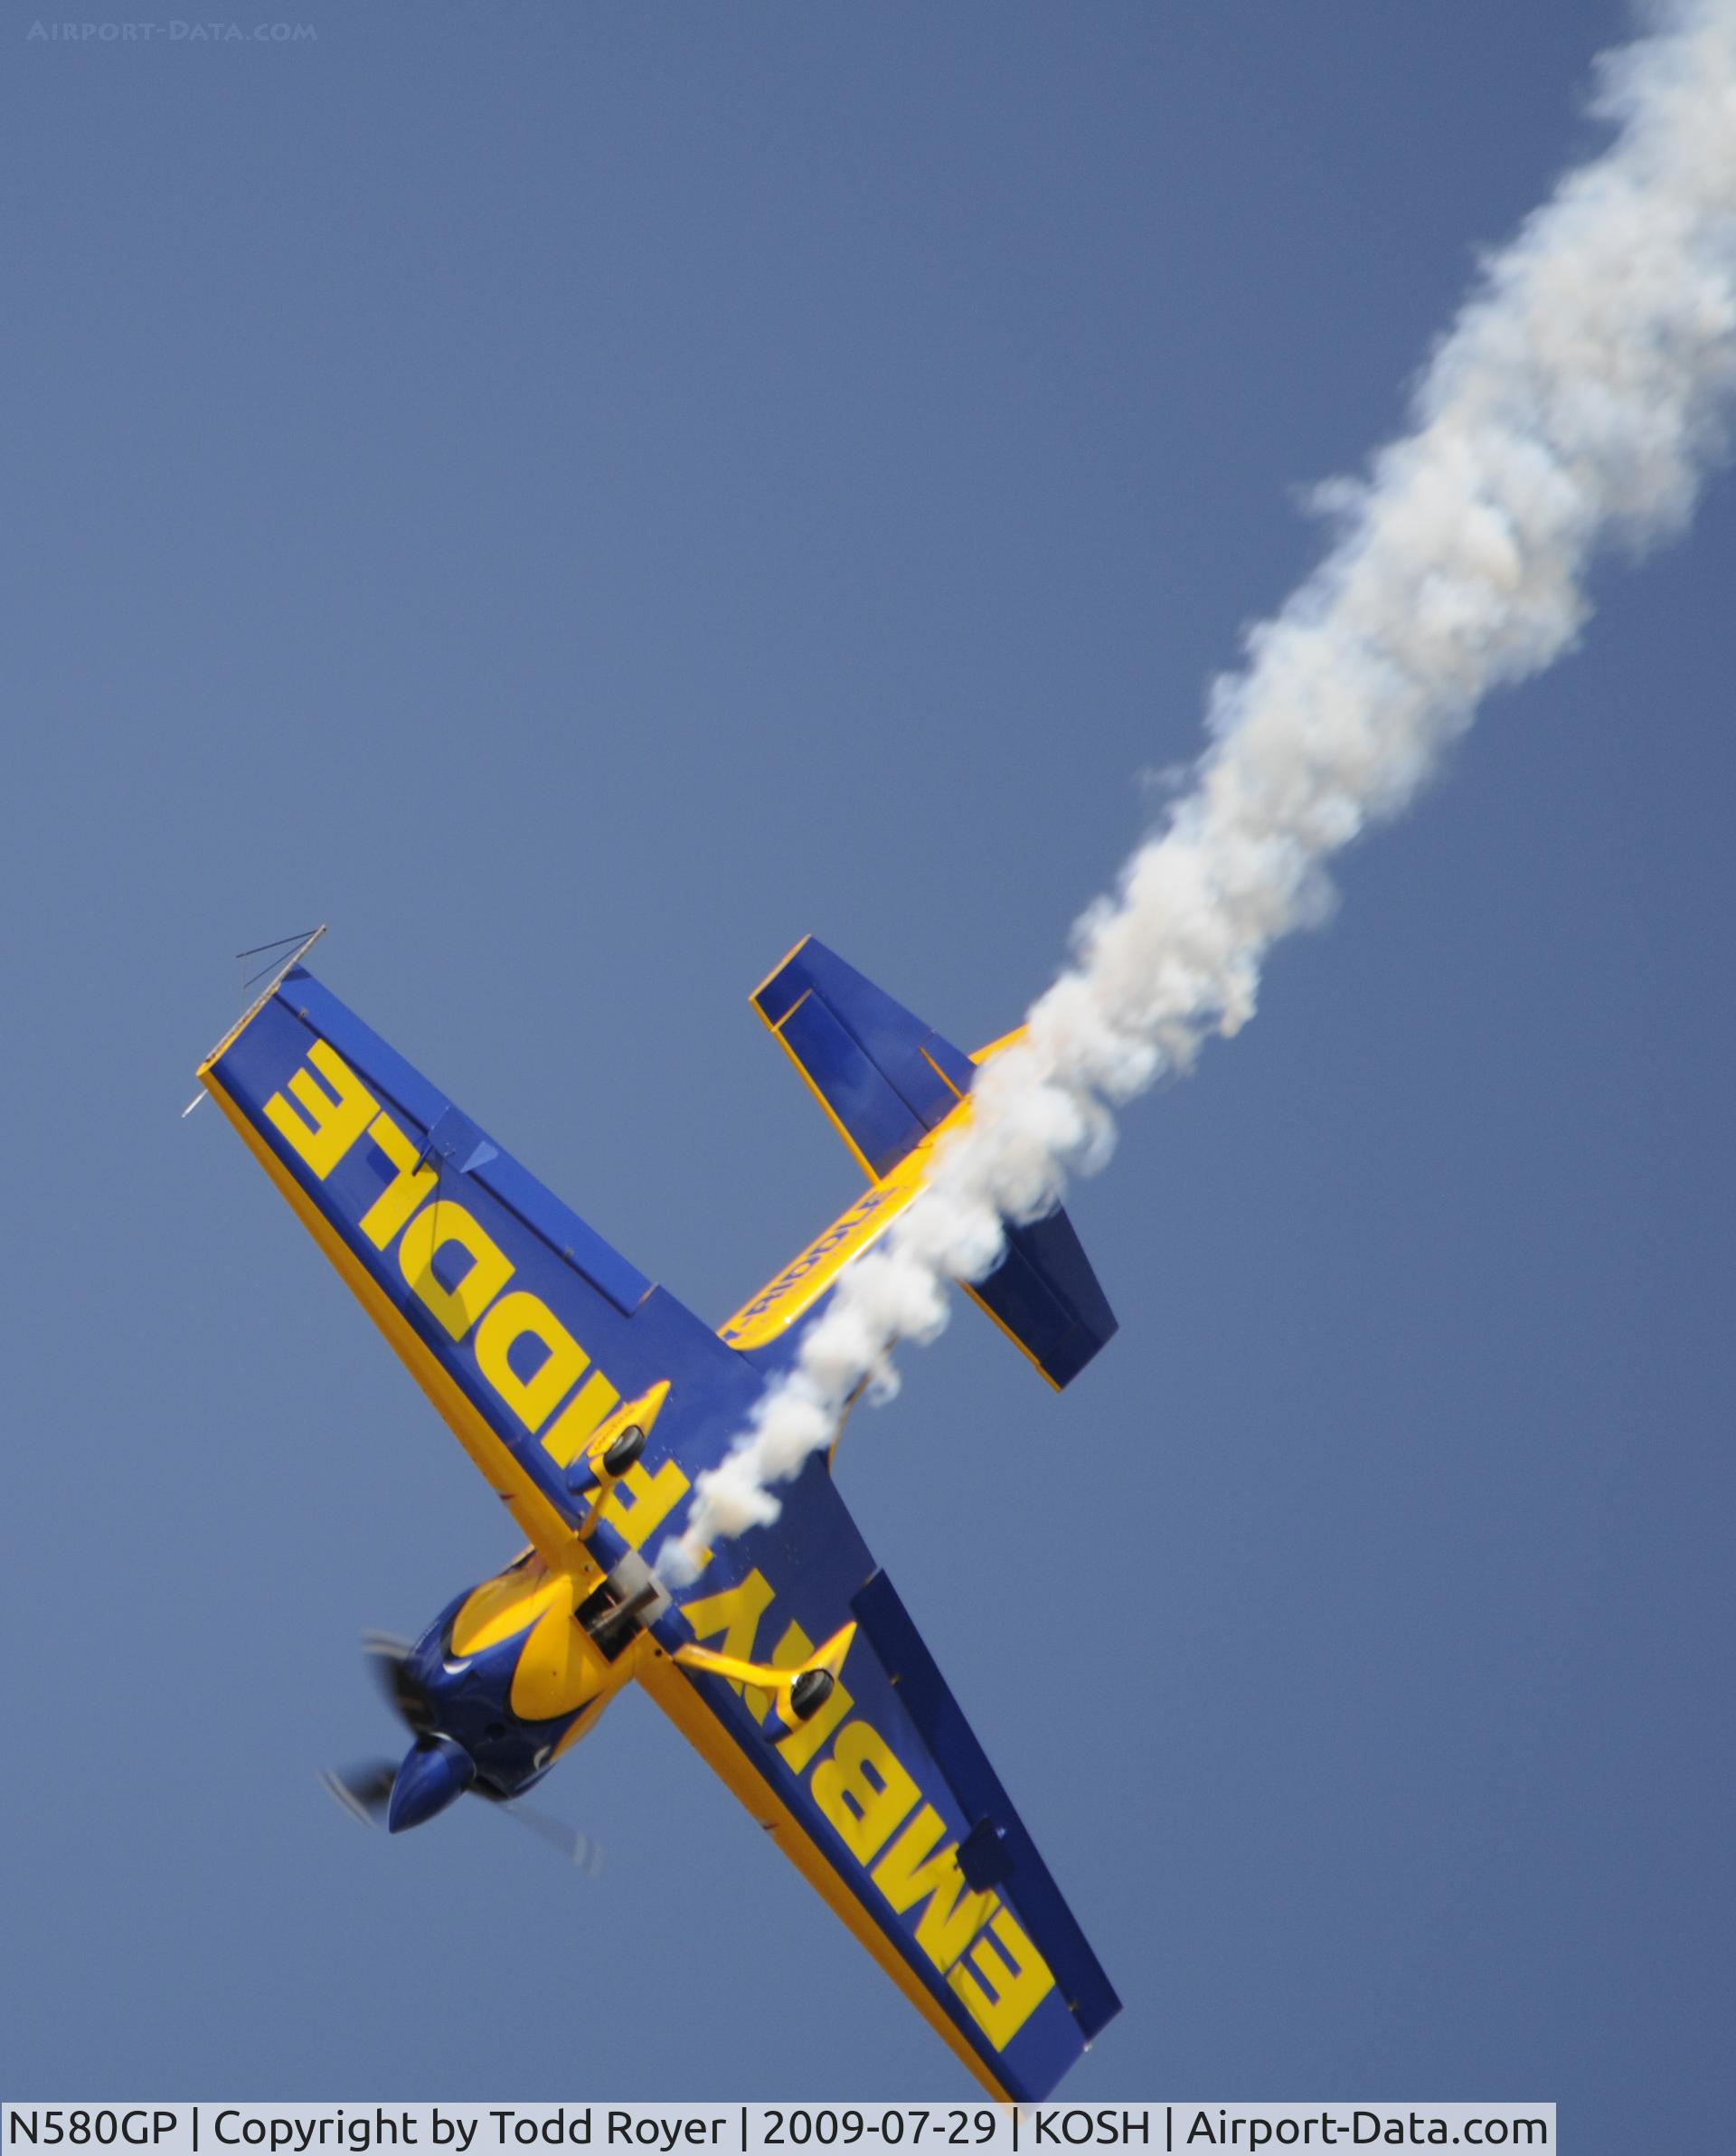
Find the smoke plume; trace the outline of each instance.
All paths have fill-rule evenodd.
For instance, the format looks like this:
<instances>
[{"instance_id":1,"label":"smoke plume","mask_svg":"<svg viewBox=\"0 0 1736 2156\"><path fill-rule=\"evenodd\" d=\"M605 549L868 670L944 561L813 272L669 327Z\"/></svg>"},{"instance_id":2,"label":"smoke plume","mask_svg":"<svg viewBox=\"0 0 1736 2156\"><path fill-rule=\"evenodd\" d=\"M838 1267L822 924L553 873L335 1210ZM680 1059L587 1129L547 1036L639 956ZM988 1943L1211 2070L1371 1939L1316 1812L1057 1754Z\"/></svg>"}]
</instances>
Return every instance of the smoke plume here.
<instances>
[{"instance_id":1,"label":"smoke plume","mask_svg":"<svg viewBox=\"0 0 1736 2156\"><path fill-rule=\"evenodd\" d=\"M1656 33L1600 60L1595 111L1615 129L1605 153L1569 173L1505 248L1489 259L1414 391L1412 430L1377 451L1365 476L1324 490L1338 534L1330 553L1278 613L1249 633L1241 669L1214 684L1191 787L1075 931L1073 962L1030 1009L1024 1039L983 1069L969 1126L942 1150L926 1193L845 1275L726 1461L700 1480L686 1532L658 1561L671 1579L691 1578L696 1552L778 1516L773 1487L830 1442L848 1400L865 1379L890 1390L892 1342L929 1338L945 1323L948 1280L981 1278L1002 1249L1001 1219L1027 1220L1056 1204L1071 1175L1100 1168L1113 1143L1113 1111L1167 1071L1186 1071L1209 1034L1233 1035L1253 1016L1262 968L1275 941L1322 913L1329 857L1413 799L1490 690L1536 673L1571 648L1589 615L1586 569L1601 546L1646 544L1681 528L1721 452L1736 370L1736 0L1689 0L1655 15Z\"/></svg>"}]
</instances>

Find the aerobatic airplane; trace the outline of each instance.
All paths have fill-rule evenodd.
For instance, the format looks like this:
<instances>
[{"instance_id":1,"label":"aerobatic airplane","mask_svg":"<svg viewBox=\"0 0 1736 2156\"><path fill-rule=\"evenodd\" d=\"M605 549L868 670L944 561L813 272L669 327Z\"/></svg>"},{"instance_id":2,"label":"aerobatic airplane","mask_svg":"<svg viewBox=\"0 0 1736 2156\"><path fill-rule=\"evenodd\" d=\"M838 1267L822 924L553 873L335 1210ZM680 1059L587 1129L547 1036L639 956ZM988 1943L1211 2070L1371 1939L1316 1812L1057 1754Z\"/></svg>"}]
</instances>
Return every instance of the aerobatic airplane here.
<instances>
[{"instance_id":1,"label":"aerobatic airplane","mask_svg":"<svg viewBox=\"0 0 1736 2156\"><path fill-rule=\"evenodd\" d=\"M412 1740L401 1765L356 1795L402 1830L469 1792L499 1803L521 1796L590 1728L629 1679L644 1688L984 2085L998 2097L1044 2096L1119 2008L1115 1993L900 1599L855 1527L821 1453L786 1488L777 1522L720 1544L677 1600L652 1568L653 1539L681 1530L695 1478L722 1458L842 1273L920 1193L938 1138L968 1118L975 1070L1001 1043L969 1058L810 938L754 992L757 1012L800 1071L870 1181L865 1195L716 1331L632 1266L316 979L302 965L314 932L199 1068L201 1081L440 1412L530 1545L505 1571L453 1599L412 1648L375 1647ZM969 1292L1058 1389L1079 1373L1117 1325L1064 1213L1009 1231L1005 1258Z\"/></svg>"}]
</instances>

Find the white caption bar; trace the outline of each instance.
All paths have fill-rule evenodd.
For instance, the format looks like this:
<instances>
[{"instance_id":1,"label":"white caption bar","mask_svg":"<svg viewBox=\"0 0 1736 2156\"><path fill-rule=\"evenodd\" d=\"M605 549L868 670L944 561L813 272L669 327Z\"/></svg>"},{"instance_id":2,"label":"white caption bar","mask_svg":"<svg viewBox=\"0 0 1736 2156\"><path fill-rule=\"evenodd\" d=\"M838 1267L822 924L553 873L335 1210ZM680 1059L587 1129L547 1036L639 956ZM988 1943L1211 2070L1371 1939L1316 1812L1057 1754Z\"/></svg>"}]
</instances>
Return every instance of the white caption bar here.
<instances>
[{"instance_id":1,"label":"white caption bar","mask_svg":"<svg viewBox=\"0 0 1736 2156\"><path fill-rule=\"evenodd\" d=\"M1043 2151L1111 2147L1205 2156L1210 2152L1448 2148L1553 2151L1557 2148L1554 2104L1392 2103L1062 2104L787 2103L783 2104L354 2104L315 2105L210 2103L87 2104L9 2102L0 2105L0 2156L92 2156L95 2151L152 2151L156 2156L371 2156L406 2149L459 2156L547 2156L548 2151L583 2149L603 2156L717 2151L741 2156L837 2150L995 2152L993 2156L1042 2156Z\"/></svg>"}]
</instances>

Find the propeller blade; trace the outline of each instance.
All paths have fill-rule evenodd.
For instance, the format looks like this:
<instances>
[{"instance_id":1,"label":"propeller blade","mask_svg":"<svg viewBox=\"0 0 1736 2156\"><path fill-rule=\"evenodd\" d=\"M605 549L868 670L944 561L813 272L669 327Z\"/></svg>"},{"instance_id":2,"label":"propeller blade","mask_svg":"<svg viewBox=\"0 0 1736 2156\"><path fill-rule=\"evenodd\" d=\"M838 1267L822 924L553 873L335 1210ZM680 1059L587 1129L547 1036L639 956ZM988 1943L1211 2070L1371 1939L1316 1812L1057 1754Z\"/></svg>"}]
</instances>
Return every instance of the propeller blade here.
<instances>
[{"instance_id":1,"label":"propeller blade","mask_svg":"<svg viewBox=\"0 0 1736 2156\"><path fill-rule=\"evenodd\" d=\"M370 1631L362 1636L364 1659L384 1699L400 1719L414 1732L420 1733L428 1726L427 1707L408 1678L408 1665L412 1644L392 1634Z\"/></svg>"},{"instance_id":2,"label":"propeller blade","mask_svg":"<svg viewBox=\"0 0 1736 2156\"><path fill-rule=\"evenodd\" d=\"M397 1763L382 1761L341 1771L322 1770L319 1780L327 1792L350 1815L364 1825L379 1825L383 1819L397 1772Z\"/></svg>"},{"instance_id":3,"label":"propeller blade","mask_svg":"<svg viewBox=\"0 0 1736 2156\"><path fill-rule=\"evenodd\" d=\"M495 1809L552 1847L590 1879L599 1876L602 1867L601 1847L585 1833L518 1801L501 1801Z\"/></svg>"}]
</instances>

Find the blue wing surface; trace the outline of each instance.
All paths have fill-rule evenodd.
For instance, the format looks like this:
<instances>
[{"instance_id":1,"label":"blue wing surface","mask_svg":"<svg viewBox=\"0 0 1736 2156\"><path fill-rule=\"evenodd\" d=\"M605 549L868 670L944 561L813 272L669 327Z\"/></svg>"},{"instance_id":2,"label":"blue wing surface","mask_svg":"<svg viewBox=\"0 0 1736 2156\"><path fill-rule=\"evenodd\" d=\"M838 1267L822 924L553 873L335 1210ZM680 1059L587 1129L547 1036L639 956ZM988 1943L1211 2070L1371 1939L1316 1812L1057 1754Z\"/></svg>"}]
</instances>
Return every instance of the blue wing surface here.
<instances>
[{"instance_id":1,"label":"blue wing surface","mask_svg":"<svg viewBox=\"0 0 1736 2156\"><path fill-rule=\"evenodd\" d=\"M588 1445L611 1414L666 1385L643 1456L612 1490L589 1550L604 1568L682 1528L692 1485L744 1425L771 1364L727 1345L544 1187L508 1152L297 963L201 1065L200 1078L539 1549L568 1562L589 1503ZM696 1584L656 1622L637 1670L646 1687L964 2062L994 2094L1029 2100L1046 2095L1117 2008L1114 1994L910 1621L816 1456L788 1491L779 1519L716 1549ZM768 1699L671 1659L689 1640L760 1663L795 1664L851 1622L857 1629L835 1691L811 1720L784 1733Z\"/></svg>"},{"instance_id":2,"label":"blue wing surface","mask_svg":"<svg viewBox=\"0 0 1736 2156\"><path fill-rule=\"evenodd\" d=\"M584 1453L593 1433L618 1406L666 1380L671 1389L642 1459L608 1503L597 1554L645 1546L690 1489L676 1452L713 1458L742 1420L761 1378L676 1300L650 1281L303 968L293 969L201 1067L201 1078L537 1546L551 1555L566 1546L586 1509Z\"/></svg>"},{"instance_id":3,"label":"blue wing surface","mask_svg":"<svg viewBox=\"0 0 1736 2156\"><path fill-rule=\"evenodd\" d=\"M786 1734L767 1696L659 1656L641 1669L641 1680L958 2056L994 2095L1024 2101L1045 2096L1119 2006L1114 1992L885 1574L877 1567L822 1459L816 1456L788 1491L779 1520L719 1546L698 1583L656 1630L669 1652L690 1637L719 1652L785 1668L801 1660L853 1619L858 1626L835 1688L812 1720Z\"/></svg>"}]
</instances>

